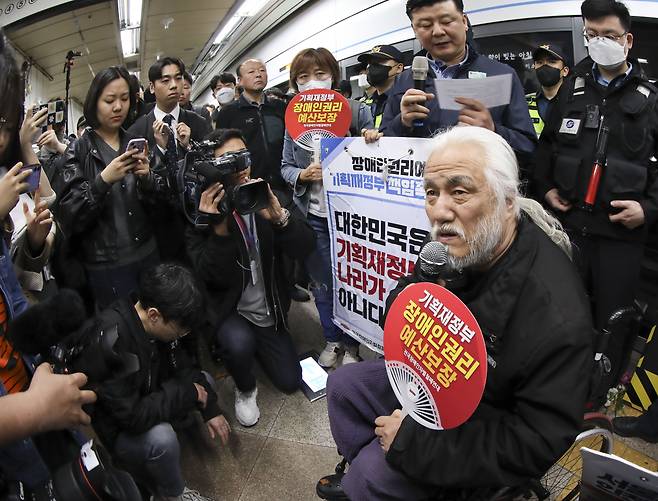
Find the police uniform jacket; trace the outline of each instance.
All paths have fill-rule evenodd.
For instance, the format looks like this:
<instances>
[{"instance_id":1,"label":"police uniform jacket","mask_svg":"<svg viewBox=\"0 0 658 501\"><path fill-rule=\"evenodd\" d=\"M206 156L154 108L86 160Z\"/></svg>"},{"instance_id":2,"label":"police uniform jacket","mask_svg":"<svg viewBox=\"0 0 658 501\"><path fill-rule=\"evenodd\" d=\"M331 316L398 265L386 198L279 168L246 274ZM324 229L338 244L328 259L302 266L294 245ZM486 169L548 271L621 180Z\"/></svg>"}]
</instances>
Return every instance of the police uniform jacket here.
<instances>
[{"instance_id":1,"label":"police uniform jacket","mask_svg":"<svg viewBox=\"0 0 658 501\"><path fill-rule=\"evenodd\" d=\"M650 158L658 153L658 109L656 102L658 91L648 80L637 61L631 61L633 70L619 83L612 81L607 88L598 84L593 74L593 62L587 57L575 69L574 73L564 84L564 92L560 92L552 106L537 150L534 177L538 194L542 202L550 189L557 188L560 196L572 203L573 208L566 213L556 212L566 227L590 234L628 241L643 241L648 228L658 217L658 184L651 172ZM599 115L605 116L605 122L610 129L606 160L593 211L582 209L595 156ZM617 210L609 206L612 200L637 200L644 210L645 224L633 230L609 221L609 215Z\"/></svg>"},{"instance_id":2,"label":"police uniform jacket","mask_svg":"<svg viewBox=\"0 0 658 501\"><path fill-rule=\"evenodd\" d=\"M592 329L588 303L576 269L562 250L556 246L540 228L523 215L515 240L505 254L486 272L471 276L466 287L455 292L473 313L483 332L489 358L487 379L483 397L471 418L456 428L439 431L427 429L409 417L405 418L386 456L391 465L416 481L459 492L464 489L521 485L530 478L539 478L566 450L580 430L593 362ZM413 276L402 278L387 300L388 305L410 283L422 281L417 264Z\"/></svg>"}]
</instances>

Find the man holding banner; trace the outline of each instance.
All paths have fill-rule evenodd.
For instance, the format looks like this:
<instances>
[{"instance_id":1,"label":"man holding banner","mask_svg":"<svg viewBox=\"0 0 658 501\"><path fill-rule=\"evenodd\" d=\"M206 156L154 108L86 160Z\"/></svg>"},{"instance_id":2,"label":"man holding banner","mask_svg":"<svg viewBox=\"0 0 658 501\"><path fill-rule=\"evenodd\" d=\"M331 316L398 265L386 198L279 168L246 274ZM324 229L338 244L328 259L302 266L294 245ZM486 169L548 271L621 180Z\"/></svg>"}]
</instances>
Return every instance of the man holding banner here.
<instances>
[{"instance_id":1,"label":"man holding banner","mask_svg":"<svg viewBox=\"0 0 658 501\"><path fill-rule=\"evenodd\" d=\"M419 500L438 495L440 499L462 499L462 494L489 494L505 486L516 486L542 475L564 453L580 430L593 358L591 321L586 296L570 258L570 243L557 221L535 202L521 197L518 191L518 166L513 150L499 135L480 127L456 127L434 139L424 173L426 214L432 226L432 238L447 248L447 265L429 280L419 260L412 275L401 279L388 298L387 330L401 310L395 299L411 284L432 280L440 284L459 269L463 278L452 290L473 314L482 331L488 354L481 360L488 370L482 400L474 405L474 413L449 429L432 430L419 425L410 409L402 409L389 384L384 359L342 367L329 377L327 392L331 429L339 451L350 464L347 473L325 476L317 485L318 494L325 499L377 500L382 499ZM452 378L440 388L427 379L445 395L461 388ZM435 355L444 359L442 370L451 370L446 342ZM449 423L453 408L438 405L442 423ZM415 325L418 341L429 343L430 333Z\"/></svg>"}]
</instances>

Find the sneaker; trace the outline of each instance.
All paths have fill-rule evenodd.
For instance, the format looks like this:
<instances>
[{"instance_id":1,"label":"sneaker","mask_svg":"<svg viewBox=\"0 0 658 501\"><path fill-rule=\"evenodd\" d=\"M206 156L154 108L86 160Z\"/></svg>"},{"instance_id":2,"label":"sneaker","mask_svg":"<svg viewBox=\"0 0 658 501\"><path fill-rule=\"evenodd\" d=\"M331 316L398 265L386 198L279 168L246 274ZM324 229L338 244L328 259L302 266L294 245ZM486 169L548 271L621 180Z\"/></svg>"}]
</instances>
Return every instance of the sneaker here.
<instances>
[{"instance_id":1,"label":"sneaker","mask_svg":"<svg viewBox=\"0 0 658 501\"><path fill-rule=\"evenodd\" d=\"M359 345L358 344L354 345L349 345L345 348L345 352L342 361L342 365L348 365L346 364L356 363L360 361L358 354Z\"/></svg>"},{"instance_id":2,"label":"sneaker","mask_svg":"<svg viewBox=\"0 0 658 501\"><path fill-rule=\"evenodd\" d=\"M331 367L335 365L337 361L339 352L342 348L342 344L339 342L327 342L324 349L320 355L318 360L318 364L326 368Z\"/></svg>"},{"instance_id":3,"label":"sneaker","mask_svg":"<svg viewBox=\"0 0 658 501\"><path fill-rule=\"evenodd\" d=\"M180 501L215 501L210 498L201 495L198 491L189 489L186 486L183 493L179 498Z\"/></svg>"},{"instance_id":4,"label":"sneaker","mask_svg":"<svg viewBox=\"0 0 658 501\"><path fill-rule=\"evenodd\" d=\"M260 413L257 403L257 388L249 392L241 392L236 387L235 394L235 406L236 418L241 425L245 427L250 427L255 425L259 421Z\"/></svg>"}]
</instances>

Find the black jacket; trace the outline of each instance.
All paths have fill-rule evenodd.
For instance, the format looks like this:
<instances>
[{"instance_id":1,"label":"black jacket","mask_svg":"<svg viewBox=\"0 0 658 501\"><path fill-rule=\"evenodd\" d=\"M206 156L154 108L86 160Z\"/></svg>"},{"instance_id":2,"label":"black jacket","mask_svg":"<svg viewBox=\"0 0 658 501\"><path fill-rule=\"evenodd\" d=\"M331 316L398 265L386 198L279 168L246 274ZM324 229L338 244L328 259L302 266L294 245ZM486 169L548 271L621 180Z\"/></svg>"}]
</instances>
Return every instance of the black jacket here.
<instances>
[{"instance_id":1,"label":"black jacket","mask_svg":"<svg viewBox=\"0 0 658 501\"><path fill-rule=\"evenodd\" d=\"M592 60L586 57L576 68L561 90L552 106L537 149L534 177L538 197L543 201L549 189L557 188L561 196L572 202L573 208L565 213L555 211L566 227L588 234L629 241L643 241L647 228L658 219L658 183L650 169L650 157L658 155L658 107L656 103L658 89L650 83L637 61L631 61L633 66L630 75L619 85L600 86L592 74ZM594 209L590 211L582 209L594 160L598 130L596 123L588 124L587 111L597 108L610 129L607 153L607 163L604 167ZM622 224L609 222L609 215L615 211L610 205L611 200L636 200L641 204L645 215L645 224L633 230L626 229Z\"/></svg>"},{"instance_id":2,"label":"black jacket","mask_svg":"<svg viewBox=\"0 0 658 501\"><path fill-rule=\"evenodd\" d=\"M191 131L191 139L198 142L202 141L210 132L210 126L206 120L193 111L187 110L181 107L178 119L178 123L184 123L190 127ZM152 125L155 120L155 114L153 108L150 112L138 118L132 126L127 131L135 137L147 139L151 151L155 152L159 152L156 145ZM178 147L179 158L183 157L185 153L184 149Z\"/></svg>"},{"instance_id":3,"label":"black jacket","mask_svg":"<svg viewBox=\"0 0 658 501\"><path fill-rule=\"evenodd\" d=\"M195 270L206 286L209 298L209 321L217 328L236 307L244 289L251 279L250 264L246 245L235 220L229 215L229 236L217 236L211 228L204 230L189 227L186 234L187 251ZM287 314L290 304L289 280L284 275L285 271L282 262L282 254L297 259L303 259L315 249L315 234L306 222L291 215L288 224L282 229L278 229L256 214L256 226L268 304L276 316L276 328L282 325L287 328Z\"/></svg>"},{"instance_id":4,"label":"black jacket","mask_svg":"<svg viewBox=\"0 0 658 501\"><path fill-rule=\"evenodd\" d=\"M209 130L212 130L212 122L209 110L204 106L194 106L190 103L188 103L187 107L183 108L189 111L192 111L206 120L207 124L208 124Z\"/></svg>"},{"instance_id":5,"label":"black jacket","mask_svg":"<svg viewBox=\"0 0 658 501\"><path fill-rule=\"evenodd\" d=\"M116 205L123 209L123 215L132 240L136 242L145 242L152 237L151 223L147 218L134 217L130 208L137 204L142 205L148 200L166 195L167 188L163 178L156 173L160 168L160 159L155 155L151 161L151 172L147 178L137 178L136 182L121 182L125 188L118 197L112 186L102 180L100 173L106 166L98 151L96 142L101 140L92 130L88 130L82 137L70 144L62 159L63 165L51 182L57 194L57 201L53 210L62 230L68 238L72 238L79 242L88 261L94 263L111 263L117 259L115 212ZM121 131L121 144L125 145L133 136Z\"/></svg>"},{"instance_id":6,"label":"black jacket","mask_svg":"<svg viewBox=\"0 0 658 501\"><path fill-rule=\"evenodd\" d=\"M219 129L234 128L239 129L245 137L247 148L250 152L252 157L251 178L263 178L272 186L280 189L285 187L280 171L285 129L285 115L286 105L281 101L264 96L264 103L258 107L253 105L242 95L239 100L222 107L218 114L215 127Z\"/></svg>"},{"instance_id":7,"label":"black jacket","mask_svg":"<svg viewBox=\"0 0 658 501\"><path fill-rule=\"evenodd\" d=\"M193 368L183 349L176 343L165 343L152 338L146 333L133 305L128 300L122 300L100 313L94 322L94 328L107 330L117 326L119 336L113 350L122 357L136 355L139 362L139 370L125 374L116 374L99 384L96 390L98 398L91 415L94 429L105 444L112 447L119 433L141 434L162 422L179 422L197 407L197 391L193 383L200 384L208 391L207 407L201 412L206 421L220 414L216 394L200 370Z\"/></svg>"},{"instance_id":8,"label":"black jacket","mask_svg":"<svg viewBox=\"0 0 658 501\"><path fill-rule=\"evenodd\" d=\"M405 418L386 457L389 463L417 481L447 489L512 486L518 485L531 478L538 478L565 452L581 428L593 358L591 321L587 299L575 268L564 253L532 222L522 218L516 239L503 257L483 275L473 276L467 289L456 292L472 311L482 329L490 358L484 395L474 415L463 425L450 430L434 431L423 427L409 417ZM420 281L417 266L413 276L402 278L387 300L388 306L407 284Z\"/></svg>"}]
</instances>

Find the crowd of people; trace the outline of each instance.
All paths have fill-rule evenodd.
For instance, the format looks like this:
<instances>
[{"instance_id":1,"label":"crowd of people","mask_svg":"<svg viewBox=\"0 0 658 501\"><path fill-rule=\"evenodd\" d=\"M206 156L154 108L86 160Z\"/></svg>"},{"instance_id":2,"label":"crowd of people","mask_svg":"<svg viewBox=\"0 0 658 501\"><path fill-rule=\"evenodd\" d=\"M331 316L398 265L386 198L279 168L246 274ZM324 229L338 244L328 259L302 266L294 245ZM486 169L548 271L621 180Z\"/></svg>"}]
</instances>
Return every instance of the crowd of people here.
<instances>
[{"instance_id":1,"label":"crowd of people","mask_svg":"<svg viewBox=\"0 0 658 501\"><path fill-rule=\"evenodd\" d=\"M316 493L326 499L488 499L500 489L540 477L568 447L580 428L592 370L594 329L602 329L612 313L635 299L646 237L658 214L658 186L651 158L658 155L658 91L629 52L633 45L631 18L624 4L616 0L584 0L582 11L589 56L574 66L563 48L546 42L531 53L540 90L527 96L514 69L476 52L462 0L407 0L406 11L429 68L425 89L418 89L399 49L381 44L360 56L368 89L361 99L348 99L352 117L348 134L373 143L387 136L434 138L424 174L426 210L433 237L447 247L451 267L465 272L468 283L454 291L474 313L485 335L490 369L482 402L468 422L452 430L430 431L403 414L388 382L383 360L360 361L358 342L333 323L333 276L322 167L312 152L298 146L286 129L285 112L290 95L312 89L342 89L339 63L325 47L299 50L290 65L289 95L268 87L267 66L258 59L244 59L235 72L216 75L209 83L217 106L194 106L189 100L194 83L181 60L164 56L149 67L147 92L123 66L98 70L90 85L75 137L64 138L62 125L44 127L47 110L24 106L22 79L9 46L0 40L0 160L0 215L5 223L0 264L0 396L0 470L5 479L36 489L48 482L62 452L84 441L75 428L89 423L112 456L155 500L207 500L186 486L182 473L177 430L191 428L207 441L227 442L231 428L218 404L214 379L200 366L199 350L206 350L222 362L235 382L235 416L242 427L257 425L260 415L254 366L258 362L277 389L290 394L301 387L301 371L287 316L292 301L314 299L326 343L317 361L326 369L340 367L329 376L327 395L331 432L350 469L320 479ZM120 364L106 374L54 374L47 353L30 348L38 337L32 328L61 330L78 319L75 339L84 347L103 332ZM441 109L434 91L434 80L471 78L511 75L510 103L490 109L474 97L456 97L460 110ZM193 150L203 143L230 173L196 191L193 222L181 208L188 187L181 172ZM258 180L265 183L262 208L243 215L233 208L235 192ZM648 419L618 422L619 433L658 440ZM629 340L617 337L606 350L614 371L619 372ZM388 295L388 306L407 284L424 280L417 270ZM604 172L592 189L592 166L598 161Z\"/></svg>"}]
</instances>

